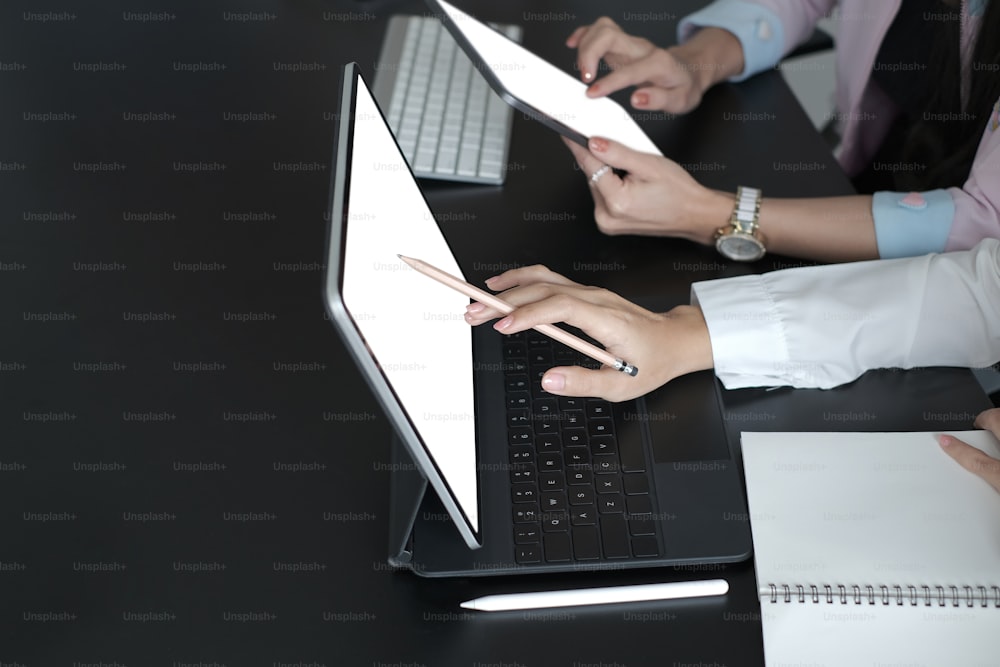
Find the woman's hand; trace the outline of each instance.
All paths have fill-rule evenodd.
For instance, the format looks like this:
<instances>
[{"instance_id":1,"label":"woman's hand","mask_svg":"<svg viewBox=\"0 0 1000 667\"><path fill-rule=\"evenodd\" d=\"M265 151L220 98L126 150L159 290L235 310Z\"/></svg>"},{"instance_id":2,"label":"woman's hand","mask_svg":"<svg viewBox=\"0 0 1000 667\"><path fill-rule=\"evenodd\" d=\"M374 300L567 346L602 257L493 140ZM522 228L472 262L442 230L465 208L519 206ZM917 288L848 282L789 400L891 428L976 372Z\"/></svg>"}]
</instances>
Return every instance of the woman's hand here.
<instances>
[{"instance_id":1,"label":"woman's hand","mask_svg":"<svg viewBox=\"0 0 1000 667\"><path fill-rule=\"evenodd\" d=\"M600 230L608 235L631 234L680 237L704 244L713 244L716 230L727 223L735 204L734 195L713 191L699 184L678 164L666 158L633 150L611 140L595 137L589 140L589 150L564 138L590 185L595 204L595 219ZM621 178L609 169L604 169L605 164L628 173Z\"/></svg>"},{"instance_id":2,"label":"woman's hand","mask_svg":"<svg viewBox=\"0 0 1000 667\"><path fill-rule=\"evenodd\" d=\"M580 285L540 265L536 265L512 270L487 280L487 286L494 291L506 290L499 296L517 309L493 325L495 329L505 334L518 333L539 324L563 322L578 328L602 343L609 352L637 367L640 373L633 377L606 366L596 370L574 366L551 368L542 377L542 387L549 393L567 396L592 396L620 402L642 395L683 374L712 367L712 351L707 327L700 309L689 306L680 306L664 314L650 312L605 289ZM469 305L465 318L471 325L479 325L502 314L478 302Z\"/></svg>"},{"instance_id":3,"label":"woman's hand","mask_svg":"<svg viewBox=\"0 0 1000 667\"><path fill-rule=\"evenodd\" d=\"M676 49L657 48L650 40L628 35L611 19L602 16L594 24L576 29L565 43L568 47L578 49L578 65L583 80L588 83L593 82L598 70L599 62L603 59L613 71L589 87L587 97L604 96L630 86L637 86L631 97L631 104L638 109L659 110L671 113L685 113L695 108L700 102L707 86L699 75L701 69L684 60Z\"/></svg>"},{"instance_id":4,"label":"woman's hand","mask_svg":"<svg viewBox=\"0 0 1000 667\"><path fill-rule=\"evenodd\" d=\"M952 436L943 435L938 438L942 448L964 468L982 478L1000 493L1000 460L990 456L978 449ZM1000 408L993 408L980 413L973 424L978 428L990 431L1000 439Z\"/></svg>"}]
</instances>

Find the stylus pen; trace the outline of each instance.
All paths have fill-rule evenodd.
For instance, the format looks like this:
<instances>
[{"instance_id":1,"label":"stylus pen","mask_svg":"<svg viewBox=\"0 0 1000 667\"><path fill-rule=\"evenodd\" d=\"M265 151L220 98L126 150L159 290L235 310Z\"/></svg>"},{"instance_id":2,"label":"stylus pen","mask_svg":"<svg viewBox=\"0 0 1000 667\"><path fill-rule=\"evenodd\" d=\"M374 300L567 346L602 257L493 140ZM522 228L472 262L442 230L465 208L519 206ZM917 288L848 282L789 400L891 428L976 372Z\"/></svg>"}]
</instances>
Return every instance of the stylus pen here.
<instances>
[{"instance_id":1,"label":"stylus pen","mask_svg":"<svg viewBox=\"0 0 1000 667\"><path fill-rule=\"evenodd\" d=\"M699 581L635 585L569 590L537 592L486 596L460 603L462 608L483 611L502 611L617 603L701 597L723 595L729 591L728 581L721 579Z\"/></svg>"},{"instance_id":2,"label":"stylus pen","mask_svg":"<svg viewBox=\"0 0 1000 667\"><path fill-rule=\"evenodd\" d=\"M419 259L398 255L400 259L417 271L442 283L465 295L497 310L506 315L514 310L513 306L479 288L472 285ZM542 324L532 328L601 363L632 376L637 376L638 368L633 366L602 349L550 324Z\"/></svg>"}]
</instances>

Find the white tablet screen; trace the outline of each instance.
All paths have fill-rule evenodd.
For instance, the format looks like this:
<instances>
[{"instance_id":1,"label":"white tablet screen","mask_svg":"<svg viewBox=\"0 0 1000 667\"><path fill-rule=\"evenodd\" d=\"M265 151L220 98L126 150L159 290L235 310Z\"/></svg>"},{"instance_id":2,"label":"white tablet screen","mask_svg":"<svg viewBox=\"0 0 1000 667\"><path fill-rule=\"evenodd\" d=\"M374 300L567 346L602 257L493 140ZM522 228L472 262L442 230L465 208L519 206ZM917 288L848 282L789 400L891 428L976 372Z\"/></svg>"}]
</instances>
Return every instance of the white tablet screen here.
<instances>
[{"instance_id":1,"label":"white tablet screen","mask_svg":"<svg viewBox=\"0 0 1000 667\"><path fill-rule=\"evenodd\" d=\"M617 141L638 151L662 155L658 148L624 108L609 98L589 98L584 95L588 86L443 0L430 0L429 5L438 7L451 20L451 26L462 34L457 43L468 51L470 47L476 52L469 54L475 63L479 61L493 73L503 90L496 90L502 96L509 95L537 112L570 128L584 137L602 136Z\"/></svg>"},{"instance_id":2,"label":"white tablet screen","mask_svg":"<svg viewBox=\"0 0 1000 667\"><path fill-rule=\"evenodd\" d=\"M453 495L474 533L479 528L471 330L463 318L468 298L420 274L398 259L397 253L422 259L456 276L463 275L369 90L358 76L350 167L346 229L343 252L342 297L348 312ZM367 443L355 442L345 446L364 447Z\"/></svg>"}]
</instances>

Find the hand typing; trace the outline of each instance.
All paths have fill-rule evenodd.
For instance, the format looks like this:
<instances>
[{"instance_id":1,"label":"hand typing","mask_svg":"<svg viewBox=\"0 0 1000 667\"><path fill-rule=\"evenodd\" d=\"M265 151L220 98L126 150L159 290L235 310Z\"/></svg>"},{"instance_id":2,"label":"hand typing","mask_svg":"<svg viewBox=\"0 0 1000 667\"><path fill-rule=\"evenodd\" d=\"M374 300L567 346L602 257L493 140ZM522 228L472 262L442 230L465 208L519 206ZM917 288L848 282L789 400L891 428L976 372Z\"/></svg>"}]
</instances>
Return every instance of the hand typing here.
<instances>
[{"instance_id":1,"label":"hand typing","mask_svg":"<svg viewBox=\"0 0 1000 667\"><path fill-rule=\"evenodd\" d=\"M646 393L680 375L712 367L712 352L707 327L700 309L682 305L662 314L653 313L605 289L581 285L540 265L511 270L487 280L486 285L494 291L504 290L500 297L515 307L514 311L496 323L493 328L505 334L520 332L539 324L563 322L579 328L603 344L609 352L637 366L641 372L634 378L608 367L593 370L575 366L551 368L542 377L542 387L549 393L566 396L592 396L614 401L631 399ZM465 318L471 325L478 325L500 316L499 312L478 302L468 306Z\"/></svg>"}]
</instances>

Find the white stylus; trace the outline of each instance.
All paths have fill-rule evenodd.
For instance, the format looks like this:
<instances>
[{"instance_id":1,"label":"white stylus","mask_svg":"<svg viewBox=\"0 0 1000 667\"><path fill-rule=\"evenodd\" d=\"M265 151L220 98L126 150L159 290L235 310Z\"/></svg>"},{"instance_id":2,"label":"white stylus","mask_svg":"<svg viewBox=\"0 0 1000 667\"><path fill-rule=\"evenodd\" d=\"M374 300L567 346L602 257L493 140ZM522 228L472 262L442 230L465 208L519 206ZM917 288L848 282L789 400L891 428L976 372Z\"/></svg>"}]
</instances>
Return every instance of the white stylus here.
<instances>
[{"instance_id":1,"label":"white stylus","mask_svg":"<svg viewBox=\"0 0 1000 667\"><path fill-rule=\"evenodd\" d=\"M543 608L675 599L723 595L729 591L728 581L720 579L698 581L635 585L496 595L485 596L460 603L462 608L483 611L525 610Z\"/></svg>"}]
</instances>

